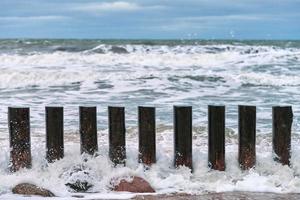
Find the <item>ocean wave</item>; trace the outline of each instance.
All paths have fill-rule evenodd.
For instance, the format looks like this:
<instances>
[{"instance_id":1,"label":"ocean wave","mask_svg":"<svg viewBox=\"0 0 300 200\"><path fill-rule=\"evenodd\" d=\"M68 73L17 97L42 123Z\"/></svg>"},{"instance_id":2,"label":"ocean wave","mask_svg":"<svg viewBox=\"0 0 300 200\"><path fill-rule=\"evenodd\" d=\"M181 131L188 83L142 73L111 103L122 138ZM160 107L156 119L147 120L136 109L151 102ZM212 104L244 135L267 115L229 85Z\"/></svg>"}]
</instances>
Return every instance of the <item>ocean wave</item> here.
<instances>
[{"instance_id":1,"label":"ocean wave","mask_svg":"<svg viewBox=\"0 0 300 200\"><path fill-rule=\"evenodd\" d=\"M243 87L264 86L300 86L300 79L298 76L290 75L279 75L250 73L231 74L226 72L220 72L209 75L195 75L187 74L180 76L176 75L178 71L170 72L162 77L155 76L160 72L154 73L149 76L139 72L132 72L131 75L120 72L113 73L113 72L98 71L97 69L91 70L74 71L70 70L48 70L40 69L28 70L5 70L0 75L0 89L19 88L25 88L32 87L41 88L57 86L62 86L79 85L82 89L87 88L110 89L114 88L120 91L124 87L119 87L121 82L127 87L126 91L134 91L140 88L159 90L163 90L171 86L179 89L184 87L184 83L189 84L188 91L192 90L200 85L203 86L208 85L206 86L216 87L221 84L224 84L234 88L240 85ZM141 84L138 86L135 84Z\"/></svg>"},{"instance_id":2,"label":"ocean wave","mask_svg":"<svg viewBox=\"0 0 300 200\"><path fill-rule=\"evenodd\" d=\"M53 190L55 194L69 198L70 194L65 186L69 170L77 166L86 166L93 178L88 179L96 185L91 192L108 192L109 181L117 175L122 176L138 175L144 177L160 193L178 192L183 191L195 194L211 191L227 191L244 190L285 193L286 192L299 192L300 159L298 155L300 138L300 76L300 45L288 42L220 42L216 41L197 43L182 42L142 41L134 43L115 41L63 41L30 40L8 41L0 40L0 114L0 149L0 180L0 195L11 195L10 190L13 185L23 181L29 181ZM7 126L7 110L8 106L19 106L30 107L33 162L33 168L9 175L6 169L9 161L9 136ZM173 105L189 105L193 107L193 120L194 174L185 168L173 169ZM207 105L226 105L226 172L214 172L207 168ZM237 106L242 104L257 106L257 163L256 168L246 172L240 170L237 162L238 124L238 111ZM294 114L292 133L292 152L291 167L285 167L273 161L271 136L272 128L272 109L273 105L292 105ZM141 105L156 107L157 155L157 163L149 170L145 170L137 161L137 107ZM107 106L125 106L126 117L127 166L123 168L112 167L108 157L107 129L108 125ZM64 121L66 158L52 164L47 164L41 152L45 152L45 109L48 105L64 107ZM91 160L79 155L78 106L97 106L99 156Z\"/></svg>"},{"instance_id":3,"label":"ocean wave","mask_svg":"<svg viewBox=\"0 0 300 200\"><path fill-rule=\"evenodd\" d=\"M273 160L271 136L260 135L257 137L256 154L256 167L248 171L244 171L240 169L237 161L238 147L238 138L234 138L226 141L226 168L224 172L211 170L208 168L207 157L208 150L207 141L207 136L203 135L195 135L193 139L193 174L187 167L181 167L176 170L173 166L173 134L171 128L157 133L157 163L153 165L147 171L137 160L138 156L137 135L127 137L126 149L127 157L125 167L114 167L110 161L108 155L108 149L107 130L100 131L98 143L100 148L97 156L92 158L86 155L80 156L79 135L65 135L65 158L49 165L41 152L45 152L45 139L44 135L32 137L32 152L33 162L32 169L21 170L18 173L10 174L6 169L9 159L8 153L9 151L8 143L4 140L0 140L0 146L3 150L0 154L0 177L3 181L0 184L0 195L6 195L11 194L10 189L15 185L21 182L30 182L49 189L58 196L71 199L72 194L65 185L71 178L87 181L94 185L89 191L100 196L104 196L110 193L111 180L122 177L139 176L147 180L159 194L183 192L190 194L201 194L209 192L244 191L245 190L255 192L299 193L300 175L299 167L300 159L297 152L299 151L299 136L292 138L291 167L281 165ZM68 175L71 170L78 166L83 173L75 173L76 177Z\"/></svg>"},{"instance_id":4,"label":"ocean wave","mask_svg":"<svg viewBox=\"0 0 300 200\"><path fill-rule=\"evenodd\" d=\"M91 79L92 84L96 79L97 81L97 76L91 72L69 72L71 71L65 72L58 72L54 70L46 70L37 69L33 70L29 70L25 71L21 70L6 70L0 74L0 88L4 89L11 88L26 88L31 87L40 88L54 86L58 86L79 85L88 84Z\"/></svg>"},{"instance_id":5,"label":"ocean wave","mask_svg":"<svg viewBox=\"0 0 300 200\"><path fill-rule=\"evenodd\" d=\"M267 52L256 54L239 54L240 51L234 52L220 52L216 54L204 53L197 53L193 54L185 53L173 53L168 51L161 53L162 47L158 52L154 51L150 53L141 51L134 53L129 53L137 50L121 48L113 51L119 51L119 54L110 53L92 54L86 52L66 52L40 53L31 55L7 54L0 54L0 68L2 72L0 75L0 88L4 88L25 87L35 85L44 87L56 85L63 85L76 82L83 83L93 83L109 79L114 83L121 81L125 81L127 86L133 83L145 83L153 79L167 83L168 85L168 81L181 83L185 81L197 86L197 82L203 82L222 83L229 85L237 84L248 86L255 85L284 86L297 86L300 81L294 74L300 72L300 52L285 50L276 50L272 49ZM102 47L92 49L98 52ZM109 47L104 51L110 51Z\"/></svg>"},{"instance_id":6,"label":"ocean wave","mask_svg":"<svg viewBox=\"0 0 300 200\"><path fill-rule=\"evenodd\" d=\"M136 106L141 105L148 105L155 106L161 113L157 115L158 120L168 123L172 122L170 111L173 105L179 104L192 105L195 109L195 118L197 123L206 121L206 106L210 104L221 104L230 106L227 121L230 127L236 127L236 109L231 108L240 104L251 104L261 107L262 120L269 120L270 108L274 105L288 104L300 110L299 95L300 78L296 75L300 73L300 49L288 47L287 48L268 46L238 45L229 44L197 45L138 45L126 44L120 45L110 44L92 45L88 44L88 50L73 52L62 51L46 52L41 51L30 54L8 53L0 53L0 89L1 93L0 104L4 113L7 106L27 106L38 110L32 113L37 127L41 128L42 121L40 117L45 110L39 106L52 104L65 106L68 112L66 120L66 127L71 130L76 124L77 115L75 105L98 105L105 108L109 105L126 105L129 125L135 124ZM110 51L112 46L120 46L125 53L114 53ZM270 127L270 120L259 124L258 128L263 130ZM0 117L0 129L7 129L5 116ZM107 117L102 108L98 118L104 123ZM295 126L297 130L300 126L295 119ZM250 52L246 52L250 48Z\"/></svg>"},{"instance_id":7,"label":"ocean wave","mask_svg":"<svg viewBox=\"0 0 300 200\"><path fill-rule=\"evenodd\" d=\"M273 51L282 51L299 52L299 46L297 42L295 45L284 45L279 42L270 42L254 43L244 42L239 43L233 42L226 43L221 41L217 42L193 42L195 43L175 41L166 42L162 41L158 42L153 41L137 42L132 41L127 43L123 42L111 41L111 45L109 42L88 40L56 40L58 41L34 40L22 41L0 40L0 53L17 54L25 55L23 54L44 53L62 52L77 53L76 52L101 54L110 53L118 54L129 53L157 53L164 54L168 53L181 54L194 54L201 53L216 54L226 52L236 52L240 54L254 54L267 53Z\"/></svg>"},{"instance_id":8,"label":"ocean wave","mask_svg":"<svg viewBox=\"0 0 300 200\"><path fill-rule=\"evenodd\" d=\"M241 83L242 85L246 87L257 86L300 86L300 78L299 76L289 75L291 76L281 75L262 74L252 73L245 73L247 74L242 74L237 76L236 79L238 79Z\"/></svg>"}]
</instances>

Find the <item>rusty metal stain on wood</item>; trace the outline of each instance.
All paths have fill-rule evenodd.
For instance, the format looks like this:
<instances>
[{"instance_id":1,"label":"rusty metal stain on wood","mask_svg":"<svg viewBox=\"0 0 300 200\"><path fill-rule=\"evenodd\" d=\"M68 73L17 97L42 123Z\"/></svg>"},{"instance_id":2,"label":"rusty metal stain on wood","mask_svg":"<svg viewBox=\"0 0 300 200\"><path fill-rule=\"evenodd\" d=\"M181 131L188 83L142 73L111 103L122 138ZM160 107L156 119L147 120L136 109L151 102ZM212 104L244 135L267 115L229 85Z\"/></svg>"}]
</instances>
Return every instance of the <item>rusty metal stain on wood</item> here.
<instances>
[{"instance_id":1,"label":"rusty metal stain on wood","mask_svg":"<svg viewBox=\"0 0 300 200\"><path fill-rule=\"evenodd\" d=\"M190 168L191 169L193 169L192 160L192 107L190 106L174 106L174 159L174 163L175 167L181 166L183 165Z\"/></svg>"},{"instance_id":2,"label":"rusty metal stain on wood","mask_svg":"<svg viewBox=\"0 0 300 200\"><path fill-rule=\"evenodd\" d=\"M144 107L140 106L139 108L138 106L138 118L139 138L139 162L141 162L147 165L150 165L156 162L156 135L155 137L156 132L155 113L155 108L153 107Z\"/></svg>"},{"instance_id":3,"label":"rusty metal stain on wood","mask_svg":"<svg viewBox=\"0 0 300 200\"><path fill-rule=\"evenodd\" d=\"M256 162L256 146L255 148L256 142L256 107L254 106L245 106L241 105L238 107L239 119L239 125L238 123L239 129L239 162L241 169L245 170L254 167Z\"/></svg>"},{"instance_id":4,"label":"rusty metal stain on wood","mask_svg":"<svg viewBox=\"0 0 300 200\"><path fill-rule=\"evenodd\" d=\"M208 106L208 160L209 166L210 168L215 170L224 171L225 169L225 106L210 106L212 105Z\"/></svg>"},{"instance_id":5,"label":"rusty metal stain on wood","mask_svg":"<svg viewBox=\"0 0 300 200\"><path fill-rule=\"evenodd\" d=\"M30 112L29 108L13 108L9 107L8 110L9 133L10 137L10 171L14 172L17 171L22 168L30 168L32 164L31 161L32 160L31 156L30 133Z\"/></svg>"},{"instance_id":6,"label":"rusty metal stain on wood","mask_svg":"<svg viewBox=\"0 0 300 200\"><path fill-rule=\"evenodd\" d=\"M81 152L82 153L86 153L92 155L93 155L98 151L97 132L97 108L95 107L79 107L79 116L80 126L79 130L80 134Z\"/></svg>"},{"instance_id":7,"label":"rusty metal stain on wood","mask_svg":"<svg viewBox=\"0 0 300 200\"><path fill-rule=\"evenodd\" d=\"M125 124L125 108L123 107L110 107L112 106L108 107L109 119L108 118L109 124L109 156L112 162L116 165L121 164L125 165L126 161L126 150L125 131L126 133Z\"/></svg>"},{"instance_id":8,"label":"rusty metal stain on wood","mask_svg":"<svg viewBox=\"0 0 300 200\"><path fill-rule=\"evenodd\" d=\"M292 108L293 107L289 106L281 107L277 106L272 108L273 124L272 128L273 136L273 147L274 159L284 165L290 165L290 160L291 154L290 156L291 146L291 130L293 119L293 115Z\"/></svg>"},{"instance_id":9,"label":"rusty metal stain on wood","mask_svg":"<svg viewBox=\"0 0 300 200\"><path fill-rule=\"evenodd\" d=\"M63 107L47 107L45 108L46 112L46 149L47 147L46 154L47 161L51 163L64 157L64 132Z\"/></svg>"}]
</instances>

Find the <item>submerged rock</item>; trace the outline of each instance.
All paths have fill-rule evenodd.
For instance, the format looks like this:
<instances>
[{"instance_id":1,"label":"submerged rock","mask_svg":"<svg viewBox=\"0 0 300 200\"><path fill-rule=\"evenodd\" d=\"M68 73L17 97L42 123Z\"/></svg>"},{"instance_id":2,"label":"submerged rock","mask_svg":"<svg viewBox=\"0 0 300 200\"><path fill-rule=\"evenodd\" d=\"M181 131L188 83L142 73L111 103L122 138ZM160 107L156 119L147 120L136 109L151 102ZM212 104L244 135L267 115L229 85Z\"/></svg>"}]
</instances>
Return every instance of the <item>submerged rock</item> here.
<instances>
[{"instance_id":1,"label":"submerged rock","mask_svg":"<svg viewBox=\"0 0 300 200\"><path fill-rule=\"evenodd\" d=\"M155 191L147 181L142 178L134 176L131 181L125 180L127 179L123 179L112 189L115 191L124 191L136 193L154 193Z\"/></svg>"},{"instance_id":2,"label":"submerged rock","mask_svg":"<svg viewBox=\"0 0 300 200\"><path fill-rule=\"evenodd\" d=\"M93 184L91 183L93 179L92 175L90 173L90 169L83 165L79 165L77 166L73 166L71 169L66 172L65 172L63 176L67 179L65 184L70 190L70 192L85 192L89 190L89 189L93 187Z\"/></svg>"},{"instance_id":3,"label":"submerged rock","mask_svg":"<svg viewBox=\"0 0 300 200\"><path fill-rule=\"evenodd\" d=\"M52 192L48 190L37 186L33 184L27 183L23 183L16 185L12 190L12 191L14 194L29 195L37 195L45 197L53 197L55 196Z\"/></svg>"},{"instance_id":4,"label":"submerged rock","mask_svg":"<svg viewBox=\"0 0 300 200\"><path fill-rule=\"evenodd\" d=\"M92 186L93 188L93 185L86 181L76 180L75 182L71 183L66 183L65 185L72 189L72 192L84 192L88 191Z\"/></svg>"}]
</instances>

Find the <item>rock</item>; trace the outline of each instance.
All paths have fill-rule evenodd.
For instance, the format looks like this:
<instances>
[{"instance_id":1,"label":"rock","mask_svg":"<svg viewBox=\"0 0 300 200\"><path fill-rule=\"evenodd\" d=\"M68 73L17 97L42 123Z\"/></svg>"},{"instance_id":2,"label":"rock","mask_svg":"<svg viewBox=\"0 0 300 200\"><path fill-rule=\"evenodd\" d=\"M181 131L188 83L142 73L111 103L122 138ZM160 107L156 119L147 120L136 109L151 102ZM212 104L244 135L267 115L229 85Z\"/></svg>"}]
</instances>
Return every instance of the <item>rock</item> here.
<instances>
[{"instance_id":1,"label":"rock","mask_svg":"<svg viewBox=\"0 0 300 200\"><path fill-rule=\"evenodd\" d=\"M79 165L71 167L72 168L65 172L64 172L63 176L66 180L66 181L65 185L69 187L71 189L68 191L73 192L85 192L89 190L89 189L93 187L93 184L91 183L93 180L93 175L91 175L91 172L89 168L88 168L84 165Z\"/></svg>"},{"instance_id":2,"label":"rock","mask_svg":"<svg viewBox=\"0 0 300 200\"><path fill-rule=\"evenodd\" d=\"M155 191L147 181L139 177L134 176L132 180L133 181L127 181L126 179L122 179L113 189L115 191L126 191L136 193L154 193Z\"/></svg>"},{"instance_id":3,"label":"rock","mask_svg":"<svg viewBox=\"0 0 300 200\"><path fill-rule=\"evenodd\" d=\"M72 189L72 192L85 192L90 189L93 185L92 186L89 182L85 181L76 180L75 182L71 183L66 183L65 185Z\"/></svg>"},{"instance_id":4,"label":"rock","mask_svg":"<svg viewBox=\"0 0 300 200\"><path fill-rule=\"evenodd\" d=\"M48 190L37 186L29 183L23 183L16 185L12 190L12 191L14 194L29 195L37 195L45 197L53 197L55 196L52 192Z\"/></svg>"}]
</instances>

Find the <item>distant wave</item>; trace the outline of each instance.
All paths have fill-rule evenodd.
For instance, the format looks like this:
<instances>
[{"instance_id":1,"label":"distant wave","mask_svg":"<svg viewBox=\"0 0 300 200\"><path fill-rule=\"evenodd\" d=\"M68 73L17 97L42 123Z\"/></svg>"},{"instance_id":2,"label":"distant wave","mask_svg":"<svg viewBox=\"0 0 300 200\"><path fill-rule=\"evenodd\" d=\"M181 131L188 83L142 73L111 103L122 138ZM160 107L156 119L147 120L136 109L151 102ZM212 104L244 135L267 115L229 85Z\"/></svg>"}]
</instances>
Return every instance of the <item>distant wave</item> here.
<instances>
[{"instance_id":1,"label":"distant wave","mask_svg":"<svg viewBox=\"0 0 300 200\"><path fill-rule=\"evenodd\" d=\"M231 106L227 111L228 117L226 122L232 129L236 127L236 105L241 104L251 104L259 106L259 120L265 120L264 123L258 123L257 128L266 132L270 127L270 109L273 105L292 104L295 111L300 110L300 76L300 49L296 45L271 43L265 44L255 43L223 42L187 44L172 42L158 44L154 42L150 44L118 42L105 43L100 41L19 41L0 41L0 50L0 88L1 94L0 103L4 113L7 106L25 105L35 109L43 105L53 104L66 106L69 112L66 116L66 128L74 128L77 117L77 107L74 111L74 105L102 105L99 118L103 127L107 116L103 107L110 105L125 105L129 125L135 124L136 106L141 105L149 105L156 106L159 112L157 120L168 124L172 123L170 111L173 105L180 104L192 105L195 109L195 124L207 121L206 108L207 104L221 104ZM43 123L40 117L43 113L43 109L33 116L34 122L39 129ZM0 129L7 129L6 119L3 115L0 119ZM300 123L295 119L294 128L300 130Z\"/></svg>"},{"instance_id":2,"label":"distant wave","mask_svg":"<svg viewBox=\"0 0 300 200\"><path fill-rule=\"evenodd\" d=\"M300 42L294 41L287 42L279 41L211 41L172 41L174 40L166 41L156 41L146 40L134 41L110 40L106 41L90 40L0 40L0 53L17 54L49 53L58 52L67 52L74 53L78 52L89 53L98 53L102 54L107 53L123 54L132 53L151 53L155 52L164 53L184 53L188 54L199 53L210 53L214 54L224 52L238 52L242 54L255 54L269 51L271 49L275 50L286 49L292 51L300 48Z\"/></svg>"},{"instance_id":3,"label":"distant wave","mask_svg":"<svg viewBox=\"0 0 300 200\"><path fill-rule=\"evenodd\" d=\"M0 68L2 72L0 75L0 88L26 87L34 85L41 86L63 85L75 82L84 83L93 83L103 79L109 79L113 81L116 78L122 78L118 81L124 80L128 85L127 79L135 82L142 77L157 77L162 80L181 83L184 82L195 85L195 82L211 82L215 84L229 84L233 87L233 83L246 86L264 85L269 86L298 86L300 82L300 78L295 73L300 71L300 49L291 48L285 49L274 47L259 46L255 47L251 46L230 46L226 45L212 46L176 46L172 47L164 46L152 46L130 45L125 46L103 45L98 46L87 50L81 48L56 46L52 53L37 52L33 54L0 54Z\"/></svg>"}]
</instances>

